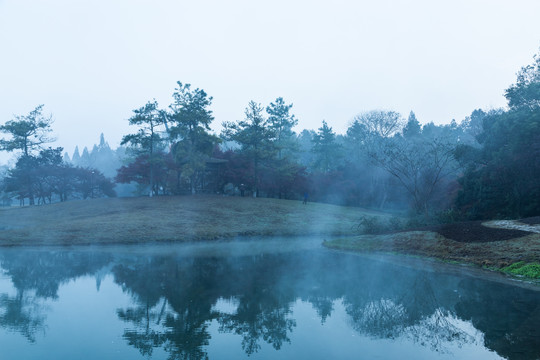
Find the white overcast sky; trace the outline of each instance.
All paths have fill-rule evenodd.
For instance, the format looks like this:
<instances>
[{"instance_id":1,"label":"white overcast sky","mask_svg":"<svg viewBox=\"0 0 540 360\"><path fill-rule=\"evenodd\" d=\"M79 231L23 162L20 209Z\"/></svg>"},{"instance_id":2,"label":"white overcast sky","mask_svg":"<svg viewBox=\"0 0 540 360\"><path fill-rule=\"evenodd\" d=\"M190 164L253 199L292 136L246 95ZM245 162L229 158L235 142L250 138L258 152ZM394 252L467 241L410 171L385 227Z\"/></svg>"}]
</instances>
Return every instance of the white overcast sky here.
<instances>
[{"instance_id":1,"label":"white overcast sky","mask_svg":"<svg viewBox=\"0 0 540 360\"><path fill-rule=\"evenodd\" d=\"M101 131L113 147L118 145L123 134L135 131L126 124L132 110L155 98L162 107L169 106L177 80L203 89L213 97L214 129L219 132L222 121L241 119L250 99L266 105L279 96L294 104L293 112L300 121L297 130L319 128L323 119L339 133L344 133L355 114L373 109L397 110L406 117L412 109L421 123L447 123L455 118L458 122L477 108L488 109L505 105L504 89L514 82L520 67L529 64L540 46L540 0L401 0L345 1L169 0L0 0L0 125L18 115L26 114L39 104L45 104L45 113L53 115L56 146L63 146L71 154L76 145L89 147L98 142Z\"/></svg>"}]
</instances>

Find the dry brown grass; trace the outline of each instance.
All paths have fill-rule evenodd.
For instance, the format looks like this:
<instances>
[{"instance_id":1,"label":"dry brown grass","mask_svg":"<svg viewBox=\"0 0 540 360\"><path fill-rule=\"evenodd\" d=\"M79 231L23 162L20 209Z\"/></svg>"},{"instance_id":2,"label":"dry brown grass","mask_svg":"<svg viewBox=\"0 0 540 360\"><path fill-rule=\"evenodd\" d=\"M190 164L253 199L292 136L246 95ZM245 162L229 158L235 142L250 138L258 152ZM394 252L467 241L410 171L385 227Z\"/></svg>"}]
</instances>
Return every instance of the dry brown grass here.
<instances>
[{"instance_id":1,"label":"dry brown grass","mask_svg":"<svg viewBox=\"0 0 540 360\"><path fill-rule=\"evenodd\" d=\"M444 237L436 232L426 231L414 231L381 235L365 235L338 239L324 243L329 247L338 249L365 252L389 252L428 257L455 262L473 264L486 267L499 269L519 261L524 261L528 263L540 262L540 234L533 234L509 240L477 243L458 242Z\"/></svg>"},{"instance_id":2,"label":"dry brown grass","mask_svg":"<svg viewBox=\"0 0 540 360\"><path fill-rule=\"evenodd\" d=\"M384 217L387 215L356 208L314 203L304 205L299 201L253 198L210 196L183 196L177 197L132 198L100 199L74 201L49 205L0 210L0 246L33 245L125 244L151 242L204 240L251 235L354 235L359 218L366 214Z\"/></svg>"}]
</instances>

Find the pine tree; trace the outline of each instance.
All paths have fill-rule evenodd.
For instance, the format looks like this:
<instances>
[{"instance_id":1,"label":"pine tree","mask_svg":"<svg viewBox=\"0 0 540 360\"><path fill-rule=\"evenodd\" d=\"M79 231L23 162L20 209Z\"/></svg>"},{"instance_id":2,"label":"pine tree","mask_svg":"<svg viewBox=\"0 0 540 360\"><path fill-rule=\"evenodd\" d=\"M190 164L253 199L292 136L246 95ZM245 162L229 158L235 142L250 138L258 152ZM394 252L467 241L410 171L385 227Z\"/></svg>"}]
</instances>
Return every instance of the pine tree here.
<instances>
[{"instance_id":1,"label":"pine tree","mask_svg":"<svg viewBox=\"0 0 540 360\"><path fill-rule=\"evenodd\" d=\"M263 108L258 104L253 101L251 101L245 111L245 119L237 122L223 122L224 129L222 135L227 140L231 140L237 142L241 147L241 151L251 160L253 167L253 185L257 196L259 196L260 174L262 163L266 160L270 159L275 155L276 151L274 146L275 134L275 130L271 128L268 120L263 117Z\"/></svg>"},{"instance_id":2,"label":"pine tree","mask_svg":"<svg viewBox=\"0 0 540 360\"><path fill-rule=\"evenodd\" d=\"M415 115L415 114L412 110L409 115L407 123L403 129L403 136L406 138L412 138L420 135L421 131L421 126Z\"/></svg>"},{"instance_id":3,"label":"pine tree","mask_svg":"<svg viewBox=\"0 0 540 360\"><path fill-rule=\"evenodd\" d=\"M339 155L340 146L336 141L336 135L324 120L322 125L314 136L313 141L313 148L312 150L315 154L315 162L314 167L326 173L334 169L340 154Z\"/></svg>"},{"instance_id":4,"label":"pine tree","mask_svg":"<svg viewBox=\"0 0 540 360\"><path fill-rule=\"evenodd\" d=\"M81 157L80 155L78 146L76 146L72 157L72 161L75 166L79 166L81 161Z\"/></svg>"}]
</instances>

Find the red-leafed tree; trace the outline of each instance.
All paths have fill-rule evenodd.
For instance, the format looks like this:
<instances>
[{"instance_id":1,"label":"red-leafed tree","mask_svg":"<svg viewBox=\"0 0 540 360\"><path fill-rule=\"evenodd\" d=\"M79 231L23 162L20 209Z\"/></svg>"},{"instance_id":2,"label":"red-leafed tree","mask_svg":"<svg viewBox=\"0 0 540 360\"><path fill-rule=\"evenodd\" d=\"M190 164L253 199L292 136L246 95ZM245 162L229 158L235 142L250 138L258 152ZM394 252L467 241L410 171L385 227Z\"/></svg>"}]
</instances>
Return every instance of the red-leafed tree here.
<instances>
[{"instance_id":1,"label":"red-leafed tree","mask_svg":"<svg viewBox=\"0 0 540 360\"><path fill-rule=\"evenodd\" d=\"M154 189L153 194L166 193L172 186L171 172L173 171L174 165L170 155L166 155L162 154L159 159L154 155L151 162L149 155L139 155L133 162L123 166L117 170L117 175L114 180L118 183L129 183L134 182L140 185L139 191L142 192L146 187L151 185Z\"/></svg>"}]
</instances>

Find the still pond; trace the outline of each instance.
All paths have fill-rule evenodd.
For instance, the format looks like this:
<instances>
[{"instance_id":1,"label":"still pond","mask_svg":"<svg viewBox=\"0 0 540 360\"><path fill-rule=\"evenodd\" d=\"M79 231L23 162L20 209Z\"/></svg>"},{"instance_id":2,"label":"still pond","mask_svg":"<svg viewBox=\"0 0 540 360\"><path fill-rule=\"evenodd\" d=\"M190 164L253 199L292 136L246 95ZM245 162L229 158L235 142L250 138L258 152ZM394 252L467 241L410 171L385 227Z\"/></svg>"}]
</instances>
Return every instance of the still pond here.
<instances>
[{"instance_id":1,"label":"still pond","mask_svg":"<svg viewBox=\"0 0 540 360\"><path fill-rule=\"evenodd\" d=\"M337 252L322 248L319 240L273 240L153 246L84 248L22 248L0 249L0 359L243 359L501 359L539 359L540 353L540 291L494 276L479 276L467 270L420 260L406 260L396 257L375 258Z\"/></svg>"}]
</instances>

